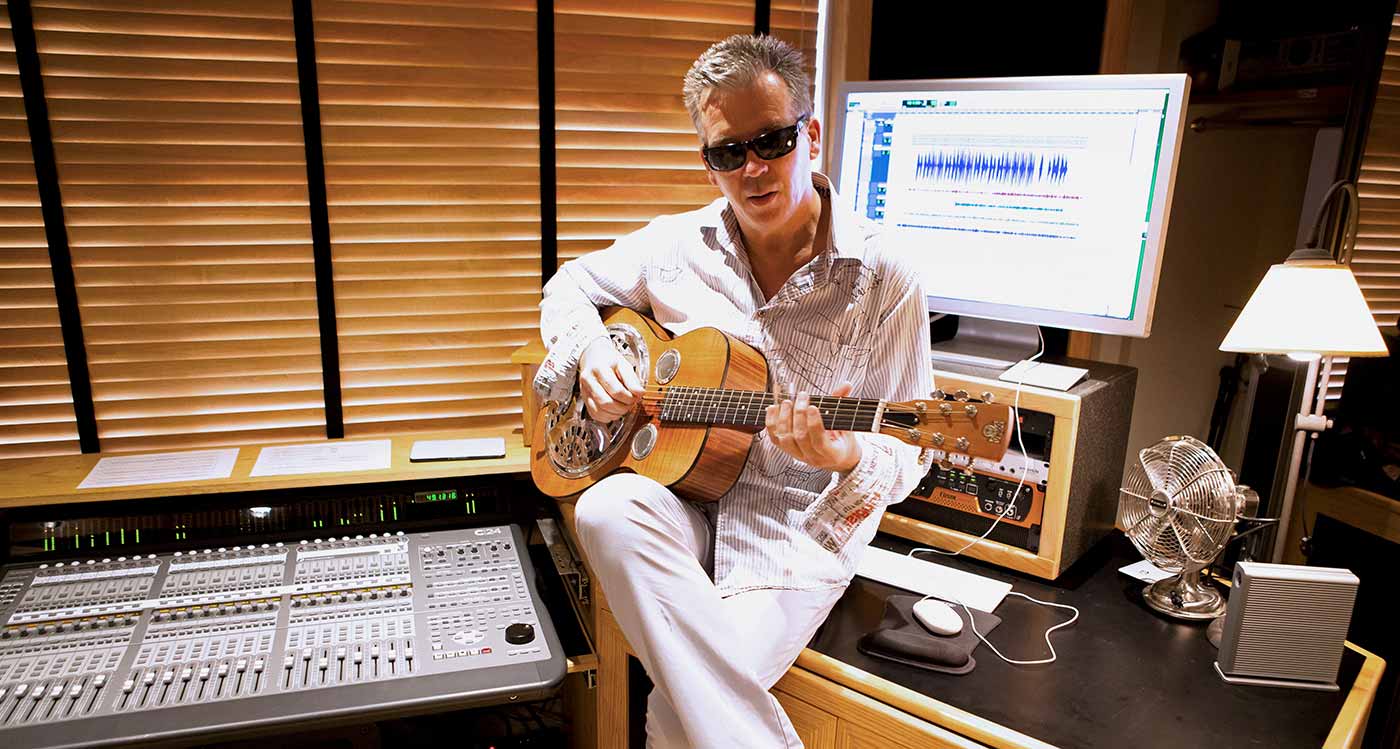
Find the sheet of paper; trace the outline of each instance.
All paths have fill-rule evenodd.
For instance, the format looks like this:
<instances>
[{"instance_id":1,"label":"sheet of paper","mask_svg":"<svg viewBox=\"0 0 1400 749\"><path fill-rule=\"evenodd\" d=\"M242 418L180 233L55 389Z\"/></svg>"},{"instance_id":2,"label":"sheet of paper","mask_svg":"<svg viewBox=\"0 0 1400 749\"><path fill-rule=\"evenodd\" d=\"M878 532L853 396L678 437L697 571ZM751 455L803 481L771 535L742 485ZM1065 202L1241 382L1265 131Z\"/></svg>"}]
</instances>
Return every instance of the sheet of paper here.
<instances>
[{"instance_id":1,"label":"sheet of paper","mask_svg":"<svg viewBox=\"0 0 1400 749\"><path fill-rule=\"evenodd\" d=\"M294 475L298 474L379 470L388 469L391 464L391 440L341 441L320 443L266 447L261 450L250 475L256 476Z\"/></svg>"},{"instance_id":2,"label":"sheet of paper","mask_svg":"<svg viewBox=\"0 0 1400 749\"><path fill-rule=\"evenodd\" d=\"M205 480L226 478L230 476L239 452L238 448L217 449L143 455L102 457L77 488L82 489Z\"/></svg>"},{"instance_id":3,"label":"sheet of paper","mask_svg":"<svg viewBox=\"0 0 1400 749\"><path fill-rule=\"evenodd\" d=\"M1120 567L1119 571L1124 574L1147 583L1153 583L1174 576L1174 573L1163 571L1146 560Z\"/></svg>"},{"instance_id":4,"label":"sheet of paper","mask_svg":"<svg viewBox=\"0 0 1400 749\"><path fill-rule=\"evenodd\" d=\"M1035 361L1023 360L1014 365L997 378L1003 381L1066 391L1075 385L1088 373L1087 369L1046 363Z\"/></svg>"},{"instance_id":5,"label":"sheet of paper","mask_svg":"<svg viewBox=\"0 0 1400 749\"><path fill-rule=\"evenodd\" d=\"M410 461L463 460L477 458L499 458L505 455L505 439L500 437L450 440L422 440L414 442L410 452Z\"/></svg>"}]
</instances>

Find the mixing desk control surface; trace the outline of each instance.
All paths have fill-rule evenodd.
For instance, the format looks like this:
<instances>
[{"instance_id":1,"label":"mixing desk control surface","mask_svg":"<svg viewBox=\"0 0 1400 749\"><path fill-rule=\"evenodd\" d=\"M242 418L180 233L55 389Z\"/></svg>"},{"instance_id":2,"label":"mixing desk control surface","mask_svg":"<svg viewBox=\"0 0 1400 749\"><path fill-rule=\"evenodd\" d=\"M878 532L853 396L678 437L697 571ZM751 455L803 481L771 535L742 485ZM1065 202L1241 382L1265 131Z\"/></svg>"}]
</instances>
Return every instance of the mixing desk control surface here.
<instances>
[{"instance_id":1,"label":"mixing desk control surface","mask_svg":"<svg viewBox=\"0 0 1400 749\"><path fill-rule=\"evenodd\" d=\"M518 527L501 526L425 533L321 539L299 543L198 550L173 554L8 567L0 581L0 745L19 748L85 745L247 731L305 719L400 714L546 696L565 676L564 655L546 611L538 607L532 568Z\"/></svg>"}]
</instances>

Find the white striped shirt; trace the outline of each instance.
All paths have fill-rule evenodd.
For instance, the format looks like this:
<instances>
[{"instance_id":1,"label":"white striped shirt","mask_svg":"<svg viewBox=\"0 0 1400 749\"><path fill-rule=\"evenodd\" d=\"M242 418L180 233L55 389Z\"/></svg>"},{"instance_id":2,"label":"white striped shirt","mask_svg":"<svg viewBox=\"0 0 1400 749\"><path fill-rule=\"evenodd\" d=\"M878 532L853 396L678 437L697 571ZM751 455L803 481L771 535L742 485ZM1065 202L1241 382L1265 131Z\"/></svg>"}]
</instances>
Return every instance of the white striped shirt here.
<instances>
[{"instance_id":1,"label":"white striped shirt","mask_svg":"<svg viewBox=\"0 0 1400 749\"><path fill-rule=\"evenodd\" d=\"M597 308L623 305L648 315L677 335L702 327L717 327L758 349L769 361L771 378L820 395L844 381L855 385L851 397L900 401L928 397L932 388L926 299L912 269L881 251L873 227L842 211L833 211L829 242L766 302L751 271L738 224L724 198L688 213L660 217L605 249L564 264L543 290L541 330L549 351L535 384L542 393L572 387L580 351L605 332ZM738 480L710 512L715 521L714 579L723 596L759 588L811 590L848 585L861 552L876 531L883 508L906 497L930 468L929 452L880 434L858 433L864 452L858 465L847 474L817 470L785 454L764 433L759 433ZM836 206L827 177L814 172L813 183L828 213Z\"/></svg>"}]
</instances>

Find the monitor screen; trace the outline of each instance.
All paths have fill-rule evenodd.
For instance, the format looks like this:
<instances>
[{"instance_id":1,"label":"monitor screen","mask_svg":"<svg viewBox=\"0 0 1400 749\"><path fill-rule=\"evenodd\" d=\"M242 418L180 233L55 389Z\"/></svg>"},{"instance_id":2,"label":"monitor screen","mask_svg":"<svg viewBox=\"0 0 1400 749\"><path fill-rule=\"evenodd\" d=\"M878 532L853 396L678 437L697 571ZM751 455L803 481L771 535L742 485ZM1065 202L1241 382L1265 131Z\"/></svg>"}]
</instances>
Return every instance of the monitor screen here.
<instances>
[{"instance_id":1,"label":"monitor screen","mask_svg":"<svg viewBox=\"0 0 1400 749\"><path fill-rule=\"evenodd\" d=\"M1188 78L1174 74L865 82L845 84L840 94L844 111L833 131L832 175L844 205L882 226L885 245L914 259L932 310L1000 320L1140 337L1148 336L1184 116Z\"/></svg>"}]
</instances>

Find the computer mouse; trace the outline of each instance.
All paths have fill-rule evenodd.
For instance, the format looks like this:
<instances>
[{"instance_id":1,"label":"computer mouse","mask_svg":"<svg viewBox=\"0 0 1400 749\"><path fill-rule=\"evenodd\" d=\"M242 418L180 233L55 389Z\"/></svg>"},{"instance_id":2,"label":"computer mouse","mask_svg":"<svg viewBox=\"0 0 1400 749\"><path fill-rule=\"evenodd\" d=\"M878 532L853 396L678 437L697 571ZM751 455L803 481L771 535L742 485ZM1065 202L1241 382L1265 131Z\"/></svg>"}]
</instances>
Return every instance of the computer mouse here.
<instances>
[{"instance_id":1,"label":"computer mouse","mask_svg":"<svg viewBox=\"0 0 1400 749\"><path fill-rule=\"evenodd\" d=\"M963 621L961 617L949 604L939 600L928 598L916 602L912 608L912 614L924 627L935 634L943 636L955 636L961 632L963 627Z\"/></svg>"}]
</instances>

